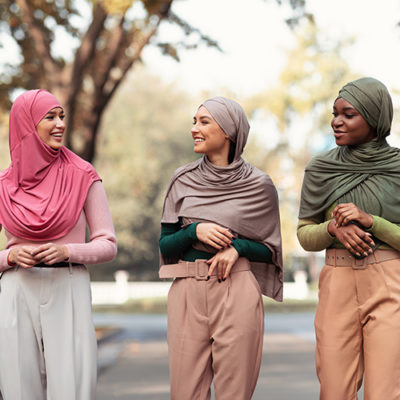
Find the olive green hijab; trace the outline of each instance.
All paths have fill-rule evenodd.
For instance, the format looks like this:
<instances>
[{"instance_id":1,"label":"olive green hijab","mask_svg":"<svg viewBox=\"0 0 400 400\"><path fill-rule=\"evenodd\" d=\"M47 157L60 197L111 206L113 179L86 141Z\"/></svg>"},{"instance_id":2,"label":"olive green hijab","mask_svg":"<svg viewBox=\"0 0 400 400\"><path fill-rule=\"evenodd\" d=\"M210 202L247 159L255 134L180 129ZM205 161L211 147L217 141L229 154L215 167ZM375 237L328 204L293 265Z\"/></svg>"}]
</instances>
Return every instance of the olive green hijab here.
<instances>
[{"instance_id":1,"label":"olive green hijab","mask_svg":"<svg viewBox=\"0 0 400 400\"><path fill-rule=\"evenodd\" d=\"M370 142L354 146L340 146L314 157L306 167L302 190L300 207L299 218L321 218L327 208L335 202L340 203L352 202L365 211L373 215L380 216L400 225L400 149L389 146L385 138L390 134L393 112L391 97L386 87L378 80L371 78L362 78L345 85L339 92L338 98L342 98L351 103L376 133L376 138Z\"/></svg>"}]
</instances>

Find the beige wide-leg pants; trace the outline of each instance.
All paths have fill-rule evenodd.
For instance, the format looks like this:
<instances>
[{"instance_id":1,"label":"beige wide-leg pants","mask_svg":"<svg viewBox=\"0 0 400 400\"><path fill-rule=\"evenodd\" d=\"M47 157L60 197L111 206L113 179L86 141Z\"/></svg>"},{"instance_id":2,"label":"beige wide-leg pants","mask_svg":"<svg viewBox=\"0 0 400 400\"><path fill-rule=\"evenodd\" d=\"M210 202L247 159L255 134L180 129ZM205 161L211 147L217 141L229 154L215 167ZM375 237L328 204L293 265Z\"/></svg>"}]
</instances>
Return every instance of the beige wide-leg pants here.
<instances>
[{"instance_id":1,"label":"beige wide-leg pants","mask_svg":"<svg viewBox=\"0 0 400 400\"><path fill-rule=\"evenodd\" d=\"M400 259L369 264L363 269L354 269L350 267L325 265L321 272L319 284L319 302L315 319L315 325L317 342L316 353L316 367L321 386L320 400L357 400L357 392L361 386L364 372L364 400L400 400Z\"/></svg>"},{"instance_id":2,"label":"beige wide-leg pants","mask_svg":"<svg viewBox=\"0 0 400 400\"><path fill-rule=\"evenodd\" d=\"M186 278L175 279L170 290L168 298L168 337L171 389L170 396L171 400L201 400L210 399L210 386L213 378L216 400L250 400L257 382L261 361L264 330L264 311L260 288L254 276L250 270L235 272L235 265L231 274L225 281L219 283L216 276L212 276L209 281ZM239 261L249 263L245 258Z\"/></svg>"},{"instance_id":3,"label":"beige wide-leg pants","mask_svg":"<svg viewBox=\"0 0 400 400\"><path fill-rule=\"evenodd\" d=\"M0 282L0 387L5 400L90 400L95 398L97 344L91 314L91 300L89 274L85 266L76 266L69 268L49 268L13 269L5 272Z\"/></svg>"}]
</instances>

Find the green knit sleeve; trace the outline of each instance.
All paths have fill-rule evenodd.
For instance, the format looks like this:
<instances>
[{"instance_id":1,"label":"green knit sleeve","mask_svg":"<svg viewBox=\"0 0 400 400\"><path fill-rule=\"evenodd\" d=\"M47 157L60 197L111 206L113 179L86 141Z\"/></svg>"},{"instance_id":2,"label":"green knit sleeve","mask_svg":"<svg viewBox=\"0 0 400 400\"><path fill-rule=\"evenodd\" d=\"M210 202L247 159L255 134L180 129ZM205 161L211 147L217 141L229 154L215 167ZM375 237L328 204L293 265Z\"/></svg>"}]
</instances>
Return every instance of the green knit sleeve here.
<instances>
[{"instance_id":1,"label":"green knit sleeve","mask_svg":"<svg viewBox=\"0 0 400 400\"><path fill-rule=\"evenodd\" d=\"M261 243L246 239L240 238L235 238L232 242L233 247L236 249L240 257L246 257L250 261L259 262L263 262L272 263L272 252L268 247Z\"/></svg>"},{"instance_id":2,"label":"green knit sleeve","mask_svg":"<svg viewBox=\"0 0 400 400\"><path fill-rule=\"evenodd\" d=\"M166 223L161 224L161 233L159 243L160 250L163 256L167 258L172 258L181 256L187 249L191 247L193 243L197 241L196 229L197 223L193 223L181 229L181 221L174 224Z\"/></svg>"},{"instance_id":3,"label":"green knit sleeve","mask_svg":"<svg viewBox=\"0 0 400 400\"><path fill-rule=\"evenodd\" d=\"M367 230L379 239L387 244L391 247L397 250L400 250L400 227L397 225L383 218L378 216L372 215L373 219L373 225Z\"/></svg>"},{"instance_id":4,"label":"green knit sleeve","mask_svg":"<svg viewBox=\"0 0 400 400\"><path fill-rule=\"evenodd\" d=\"M334 243L335 237L331 236L328 231L329 220L323 222L319 222L312 219L300 219L298 223L297 230L297 236L300 243L304 250L309 251L320 251L324 250L329 247Z\"/></svg>"}]
</instances>

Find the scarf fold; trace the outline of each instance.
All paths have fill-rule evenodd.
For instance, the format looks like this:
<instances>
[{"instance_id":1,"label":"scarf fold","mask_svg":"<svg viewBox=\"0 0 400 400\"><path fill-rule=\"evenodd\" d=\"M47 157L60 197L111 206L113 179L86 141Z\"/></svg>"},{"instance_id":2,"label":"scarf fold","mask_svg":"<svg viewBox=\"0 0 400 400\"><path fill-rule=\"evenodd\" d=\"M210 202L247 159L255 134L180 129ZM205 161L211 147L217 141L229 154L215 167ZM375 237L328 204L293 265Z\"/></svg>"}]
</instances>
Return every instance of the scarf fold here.
<instances>
[{"instance_id":1,"label":"scarf fold","mask_svg":"<svg viewBox=\"0 0 400 400\"><path fill-rule=\"evenodd\" d=\"M9 232L18 237L32 241L47 241L57 239L65 235L75 226L84 205L88 191L92 183L100 179L93 167L65 147L55 150L41 140L36 131L36 127L47 112L56 107L62 107L56 98L47 91L39 89L25 92L15 100L10 113L9 136L11 163L9 167L0 173L0 222Z\"/></svg>"},{"instance_id":2,"label":"scarf fold","mask_svg":"<svg viewBox=\"0 0 400 400\"><path fill-rule=\"evenodd\" d=\"M242 131L237 127L246 125L242 123L238 124L234 122L230 124L235 127L239 137L247 130L246 137L236 141L237 146L235 160L226 167L218 167L211 163L205 155L198 160L176 170L168 187L162 214L162 223L177 223L180 217L190 219L205 220L219 224L246 238L262 243L270 249L273 255L273 264L263 263L263 267L258 266L256 277L264 294L277 300L282 300L282 258L280 224L277 191L268 175L245 162L240 156L247 138L248 128ZM231 100L218 97L218 101L207 101L203 104L214 118L216 111L213 107L218 107L219 115L223 114L224 100L232 106ZM244 114L232 121L242 121L245 117L244 110L235 107L236 113ZM165 260L161 259L161 263L174 263L179 260ZM226 125L217 121L221 128ZM231 118L227 112L225 118Z\"/></svg>"},{"instance_id":3,"label":"scarf fold","mask_svg":"<svg viewBox=\"0 0 400 400\"><path fill-rule=\"evenodd\" d=\"M352 202L364 211L373 215L380 216L396 224L400 224L400 203L398 195L400 191L400 149L389 146L384 137L389 136L392 117L392 104L389 92L382 83L372 78L362 78L344 86L339 92L339 98L343 98L355 107L377 134L376 138L370 142L354 146L340 146L314 157L306 167L302 188L299 218L321 218L327 208L335 202L340 203Z\"/></svg>"}]
</instances>

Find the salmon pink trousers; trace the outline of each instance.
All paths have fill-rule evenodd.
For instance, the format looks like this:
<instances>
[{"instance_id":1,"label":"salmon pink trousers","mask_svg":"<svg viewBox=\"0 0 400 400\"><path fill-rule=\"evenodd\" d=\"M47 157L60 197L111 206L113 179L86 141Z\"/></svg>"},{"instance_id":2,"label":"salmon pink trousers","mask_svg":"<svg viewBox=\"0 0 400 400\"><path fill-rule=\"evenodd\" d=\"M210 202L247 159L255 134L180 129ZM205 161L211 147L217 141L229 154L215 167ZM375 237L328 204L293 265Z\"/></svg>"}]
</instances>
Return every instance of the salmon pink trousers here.
<instances>
[{"instance_id":1,"label":"salmon pink trousers","mask_svg":"<svg viewBox=\"0 0 400 400\"><path fill-rule=\"evenodd\" d=\"M326 264L321 271L319 283L319 302L315 319L315 326L317 343L316 350L316 367L321 386L320 393L320 400L356 400L364 376L364 400L400 400L400 253L393 250L377 250L365 260L356 260L345 250L332 250L327 251Z\"/></svg>"},{"instance_id":2,"label":"salmon pink trousers","mask_svg":"<svg viewBox=\"0 0 400 400\"><path fill-rule=\"evenodd\" d=\"M230 275L225 281L219 282L215 275L207 280L208 263L198 260L192 263L186 262L189 277L176 278L171 287L168 298L168 339L171 387L170 396L171 400L210 400L210 387L213 379L216 400L250 400L255 388L260 369L264 332L264 308L260 288L250 268L249 262L244 258L240 258L234 266Z\"/></svg>"}]
</instances>

